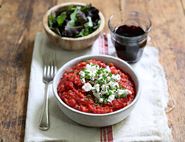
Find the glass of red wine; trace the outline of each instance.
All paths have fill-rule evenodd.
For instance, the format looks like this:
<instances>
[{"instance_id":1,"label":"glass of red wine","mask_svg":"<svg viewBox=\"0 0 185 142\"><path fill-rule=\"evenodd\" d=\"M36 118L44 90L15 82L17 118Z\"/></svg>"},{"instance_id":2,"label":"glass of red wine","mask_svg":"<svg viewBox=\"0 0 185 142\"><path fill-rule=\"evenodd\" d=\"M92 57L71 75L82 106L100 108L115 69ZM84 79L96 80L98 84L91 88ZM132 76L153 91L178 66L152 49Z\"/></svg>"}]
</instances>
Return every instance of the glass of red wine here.
<instances>
[{"instance_id":1,"label":"glass of red wine","mask_svg":"<svg viewBox=\"0 0 185 142\"><path fill-rule=\"evenodd\" d=\"M126 13L120 17L115 15L111 16L108 22L109 30L110 28L111 38L112 42L115 47L118 57L124 60L129 63L136 63L141 57L143 53L144 47L146 46L147 42L147 37L149 32L151 28L151 22L149 18L145 15L140 13L141 12L131 11L133 12Z\"/></svg>"}]
</instances>

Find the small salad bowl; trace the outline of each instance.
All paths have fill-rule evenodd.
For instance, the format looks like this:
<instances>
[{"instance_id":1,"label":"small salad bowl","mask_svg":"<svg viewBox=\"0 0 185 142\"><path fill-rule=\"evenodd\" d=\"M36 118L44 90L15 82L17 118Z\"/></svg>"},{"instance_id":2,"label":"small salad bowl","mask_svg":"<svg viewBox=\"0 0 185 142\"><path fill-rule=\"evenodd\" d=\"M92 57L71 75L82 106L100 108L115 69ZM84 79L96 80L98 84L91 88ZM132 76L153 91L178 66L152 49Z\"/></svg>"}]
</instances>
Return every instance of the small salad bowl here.
<instances>
[{"instance_id":1,"label":"small salad bowl","mask_svg":"<svg viewBox=\"0 0 185 142\"><path fill-rule=\"evenodd\" d=\"M93 127L102 127L112 125L117 123L121 121L127 117L131 112L135 106L139 98L140 94L140 89L141 89L138 77L137 76L130 65L124 61L118 58L106 55L92 55L88 56L82 56L71 60L62 66L58 71L53 81L53 90L56 101L59 107L64 113L66 115L71 119L76 122L82 125ZM118 110L112 112L100 114L90 113L80 111L73 108L67 105L60 97L57 91L57 88L59 84L60 80L64 73L66 71L78 63L84 61L88 60L89 59L95 59L101 61L102 61L107 64L111 63L113 64L124 72L128 74L131 78L132 79L135 86L136 91L136 95L134 99L131 103L124 107Z\"/></svg>"},{"instance_id":2,"label":"small salad bowl","mask_svg":"<svg viewBox=\"0 0 185 142\"><path fill-rule=\"evenodd\" d=\"M61 36L53 31L54 30L51 30L48 24L49 16L54 13L56 14L58 12L66 10L69 6L85 6L88 4L82 3L71 2L69 3L65 3L59 4L53 7L47 11L43 18L43 23L44 29L48 37L48 39L58 47L61 48L68 50L77 50L84 49L90 47L91 47L94 42L98 37L103 29L105 24L105 22L103 14L99 11L99 15L100 19L99 27L96 30L89 34L85 36L79 37L69 37Z\"/></svg>"}]
</instances>

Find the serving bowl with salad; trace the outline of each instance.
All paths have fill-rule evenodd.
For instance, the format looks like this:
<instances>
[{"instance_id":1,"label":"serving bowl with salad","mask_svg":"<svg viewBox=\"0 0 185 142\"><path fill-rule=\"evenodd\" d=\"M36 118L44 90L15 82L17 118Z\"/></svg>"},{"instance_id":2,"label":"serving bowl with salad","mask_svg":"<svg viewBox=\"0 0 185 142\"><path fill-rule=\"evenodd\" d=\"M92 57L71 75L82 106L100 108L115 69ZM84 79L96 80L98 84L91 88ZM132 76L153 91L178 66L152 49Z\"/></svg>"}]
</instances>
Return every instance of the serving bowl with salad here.
<instances>
[{"instance_id":1,"label":"serving bowl with salad","mask_svg":"<svg viewBox=\"0 0 185 142\"><path fill-rule=\"evenodd\" d=\"M69 50L77 50L86 48L91 46L98 37L101 31L103 30L105 22L103 14L96 8L90 4L79 3L73 2L69 2L71 3L67 3L59 4L49 9L43 18L43 25L46 33L51 42L52 42L59 47Z\"/></svg>"},{"instance_id":2,"label":"serving bowl with salad","mask_svg":"<svg viewBox=\"0 0 185 142\"><path fill-rule=\"evenodd\" d=\"M131 67L127 63L122 60L115 57L110 56L106 55L92 55L90 56L84 56L73 59L61 67L55 77L53 81L53 89L55 97L60 108L68 117L80 124L88 126L97 127L112 125L119 122L127 117L134 107L139 98L140 92L140 85L137 76Z\"/></svg>"}]
</instances>

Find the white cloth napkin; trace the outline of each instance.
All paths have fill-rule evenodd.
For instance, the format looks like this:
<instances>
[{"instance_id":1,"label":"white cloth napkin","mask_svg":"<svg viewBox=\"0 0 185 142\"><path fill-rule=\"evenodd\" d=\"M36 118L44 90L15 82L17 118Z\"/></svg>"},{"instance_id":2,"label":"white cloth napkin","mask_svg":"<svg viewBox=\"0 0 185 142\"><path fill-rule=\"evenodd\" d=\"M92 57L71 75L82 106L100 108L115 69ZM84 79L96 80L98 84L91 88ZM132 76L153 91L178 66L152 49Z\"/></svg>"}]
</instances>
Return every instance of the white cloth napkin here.
<instances>
[{"instance_id":1,"label":"white cloth napkin","mask_svg":"<svg viewBox=\"0 0 185 142\"><path fill-rule=\"evenodd\" d=\"M39 32L36 36L35 41L31 69L30 81L29 90L27 112L26 124L25 133L25 142L37 141L60 141L83 142L100 142L98 141L106 142L110 141L121 142L132 142L155 141L169 142L172 141L171 132L168 126L167 119L165 112L165 107L167 106L168 98L168 92L167 85L164 72L161 66L158 61L158 49L151 47L146 47L142 58L138 63L132 65L134 69L137 73L141 82L142 88L142 92L139 100L136 106L127 119L115 125L103 128L91 128L82 126L74 122L65 116L59 109L56 103L50 87L49 107L50 115L50 119L51 125L49 131L42 131L38 128L40 120L40 115L42 110L42 106L44 98L44 85L42 81L42 56L49 52L55 52L57 56L58 65L60 66L69 60L78 56L90 54L97 54L105 52L104 44L101 37L96 41L92 48L87 49L73 52L66 51L61 49L58 49L49 43L45 35ZM116 56L115 50L112 45L110 41L110 37L108 35L108 46L109 44L108 53L111 55Z\"/></svg>"}]
</instances>

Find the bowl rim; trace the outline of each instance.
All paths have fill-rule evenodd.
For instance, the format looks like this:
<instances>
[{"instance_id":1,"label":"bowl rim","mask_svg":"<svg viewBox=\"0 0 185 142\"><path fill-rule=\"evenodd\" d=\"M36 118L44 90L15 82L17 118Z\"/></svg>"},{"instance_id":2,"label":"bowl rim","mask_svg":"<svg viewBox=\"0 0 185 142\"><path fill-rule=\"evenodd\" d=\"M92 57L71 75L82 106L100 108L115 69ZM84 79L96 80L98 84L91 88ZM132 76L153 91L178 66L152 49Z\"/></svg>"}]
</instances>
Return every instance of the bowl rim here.
<instances>
[{"instance_id":1,"label":"bowl rim","mask_svg":"<svg viewBox=\"0 0 185 142\"><path fill-rule=\"evenodd\" d=\"M60 68L57 72L54 78L52 83L52 87L54 95L56 98L60 103L61 104L68 109L76 113L79 113L83 115L90 116L99 117L113 115L119 113L128 109L132 106L137 102L141 92L141 84L140 82L137 74L128 63L116 57L115 57L108 55L83 55L85 56L78 57L71 60L67 62L61 67ZM58 83L57 85L55 82L61 78L61 74L62 71L72 63L78 61L83 61L85 59L95 58L97 57L102 57L120 61L124 64L125 64L128 69L132 71L132 72L133 73L135 80L133 81L138 83L138 89L136 95L134 99L130 104L125 107L113 112L100 114L90 113L80 111L73 108L69 106L64 102L62 100L59 96L57 92ZM59 75L60 75L60 77L58 77ZM56 86L54 85L56 84Z\"/></svg>"},{"instance_id":2,"label":"bowl rim","mask_svg":"<svg viewBox=\"0 0 185 142\"><path fill-rule=\"evenodd\" d=\"M64 3L58 4L52 7L47 11L43 17L43 21L42 21L44 29L50 34L55 37L65 40L74 41L78 41L91 38L91 37L95 36L100 33L103 29L105 25L105 19L101 11L99 9L99 14L101 22L99 27L93 32L90 34L86 36L76 38L66 37L62 37L51 30L48 25L48 17L51 13L55 12L59 9L63 7L69 6L72 5L76 5L83 6L87 5L87 3L73 2L68 2Z\"/></svg>"}]
</instances>

